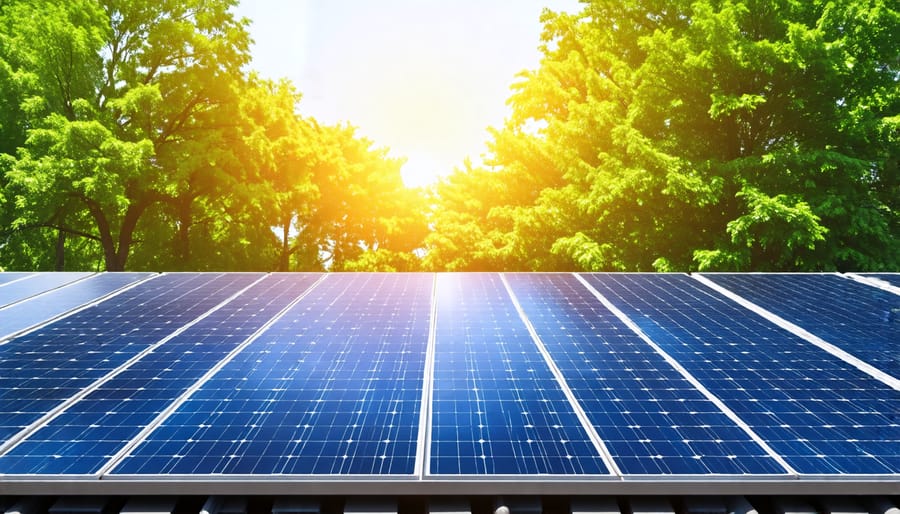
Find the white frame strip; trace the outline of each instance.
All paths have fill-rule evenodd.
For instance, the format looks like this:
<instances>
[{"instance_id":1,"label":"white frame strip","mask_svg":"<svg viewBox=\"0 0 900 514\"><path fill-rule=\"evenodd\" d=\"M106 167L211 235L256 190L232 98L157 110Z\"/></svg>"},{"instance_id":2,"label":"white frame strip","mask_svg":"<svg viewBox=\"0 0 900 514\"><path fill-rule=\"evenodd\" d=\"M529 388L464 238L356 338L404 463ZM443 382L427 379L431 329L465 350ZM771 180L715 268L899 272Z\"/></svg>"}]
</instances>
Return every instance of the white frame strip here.
<instances>
[{"instance_id":1,"label":"white frame strip","mask_svg":"<svg viewBox=\"0 0 900 514\"><path fill-rule=\"evenodd\" d=\"M430 470L430 451L432 411L435 353L437 301L437 273L432 275L432 287L430 309L429 331L426 351L426 355L419 423L418 442L414 473L420 480L424 480L426 475Z\"/></svg>"},{"instance_id":2,"label":"white frame strip","mask_svg":"<svg viewBox=\"0 0 900 514\"><path fill-rule=\"evenodd\" d=\"M609 471L608 474L621 478L622 473L604 442L597 432L591 421L571 390L562 373L553 360L536 330L524 311L518 299L507 280L505 273L500 273L500 278L514 306L531 337L562 390L587 434Z\"/></svg>"},{"instance_id":3,"label":"white frame strip","mask_svg":"<svg viewBox=\"0 0 900 514\"><path fill-rule=\"evenodd\" d=\"M844 277L866 285L878 288L896 295L900 295L900 287L897 287L883 280L873 277L865 276L854 273L845 273L847 274L839 275Z\"/></svg>"},{"instance_id":4,"label":"white frame strip","mask_svg":"<svg viewBox=\"0 0 900 514\"><path fill-rule=\"evenodd\" d=\"M121 365L106 374L64 401L10 438L0 446L0 455L4 455L45 425L60 415L73 405L133 365L145 356L223 307L241 294L267 277L267 274L262 274L257 280L233 294L218 304L133 356Z\"/></svg>"},{"instance_id":5,"label":"white frame strip","mask_svg":"<svg viewBox=\"0 0 900 514\"><path fill-rule=\"evenodd\" d=\"M771 448L762 438L719 398L710 391L686 369L653 341L624 312L619 309L578 273L572 274L609 310L630 329L634 332L660 355L691 384L738 426L771 457L786 470L788 474L796 477L801 475L787 463L785 459Z\"/></svg>"},{"instance_id":6,"label":"white frame strip","mask_svg":"<svg viewBox=\"0 0 900 514\"><path fill-rule=\"evenodd\" d=\"M799 326L738 295L705 277L698 274L690 274L689 276L701 283L776 325L820 348L832 355L844 361L870 376L896 390L900 390L900 380L884 372L811 333Z\"/></svg>"},{"instance_id":7,"label":"white frame strip","mask_svg":"<svg viewBox=\"0 0 900 514\"><path fill-rule=\"evenodd\" d=\"M291 309L327 278L328 274L322 274L314 283L309 286L298 296L239 345L233 349L229 353L179 396L175 401L171 403L113 456L94 475L100 477L104 476L124 458L152 432L160 425L212 377L242 351L279 320Z\"/></svg>"}]
</instances>

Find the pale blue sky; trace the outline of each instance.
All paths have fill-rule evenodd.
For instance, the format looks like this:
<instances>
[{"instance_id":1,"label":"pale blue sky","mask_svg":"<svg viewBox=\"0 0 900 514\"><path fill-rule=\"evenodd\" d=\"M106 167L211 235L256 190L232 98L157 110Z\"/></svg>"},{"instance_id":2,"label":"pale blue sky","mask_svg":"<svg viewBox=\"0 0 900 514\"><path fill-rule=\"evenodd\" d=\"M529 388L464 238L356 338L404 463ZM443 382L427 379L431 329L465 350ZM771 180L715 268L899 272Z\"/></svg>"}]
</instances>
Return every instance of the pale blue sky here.
<instances>
[{"instance_id":1,"label":"pale blue sky","mask_svg":"<svg viewBox=\"0 0 900 514\"><path fill-rule=\"evenodd\" d=\"M539 59L540 12L545 6L557 11L578 12L578 0L242 0L236 13L253 21L249 29L254 40L252 67L268 78L289 78L303 95L300 111L325 123L350 122L378 146L391 148L391 155L410 158L403 171L407 184L418 185L434 180L435 175L448 173L468 156L478 163L485 148L487 126L501 126L508 110L505 104L517 72L538 67Z\"/></svg>"}]
</instances>

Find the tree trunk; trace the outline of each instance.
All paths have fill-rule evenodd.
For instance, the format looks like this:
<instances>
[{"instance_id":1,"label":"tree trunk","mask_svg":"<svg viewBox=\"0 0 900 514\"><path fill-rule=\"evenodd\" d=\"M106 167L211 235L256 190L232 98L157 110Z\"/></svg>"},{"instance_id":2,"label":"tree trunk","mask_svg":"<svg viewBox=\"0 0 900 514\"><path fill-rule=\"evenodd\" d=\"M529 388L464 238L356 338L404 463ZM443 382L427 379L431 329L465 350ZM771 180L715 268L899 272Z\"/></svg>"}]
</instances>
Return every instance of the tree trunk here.
<instances>
[{"instance_id":1,"label":"tree trunk","mask_svg":"<svg viewBox=\"0 0 900 514\"><path fill-rule=\"evenodd\" d=\"M107 271L123 271L118 264L117 253L115 245L110 229L109 223L105 215L99 205L95 201L83 198L96 222L104 255L105 266Z\"/></svg>"},{"instance_id":2,"label":"tree trunk","mask_svg":"<svg viewBox=\"0 0 900 514\"><path fill-rule=\"evenodd\" d=\"M124 271L133 241L133 236L138 220L148 206L152 204L155 198L150 197L131 203L125 213L119 233L118 244L114 240L108 220L99 203L81 195L77 195L87 206L96 223L104 253L106 271Z\"/></svg>"},{"instance_id":3,"label":"tree trunk","mask_svg":"<svg viewBox=\"0 0 900 514\"><path fill-rule=\"evenodd\" d=\"M66 233L61 230L57 230L56 252L55 267L54 266L55 271L64 271L65 267L65 251Z\"/></svg>"},{"instance_id":4,"label":"tree trunk","mask_svg":"<svg viewBox=\"0 0 900 514\"><path fill-rule=\"evenodd\" d=\"M141 216L149 205L154 201L148 198L130 204L123 218L122 225L119 234L119 241L116 253L116 269L111 271L124 271L133 241L133 237L136 226Z\"/></svg>"}]
</instances>

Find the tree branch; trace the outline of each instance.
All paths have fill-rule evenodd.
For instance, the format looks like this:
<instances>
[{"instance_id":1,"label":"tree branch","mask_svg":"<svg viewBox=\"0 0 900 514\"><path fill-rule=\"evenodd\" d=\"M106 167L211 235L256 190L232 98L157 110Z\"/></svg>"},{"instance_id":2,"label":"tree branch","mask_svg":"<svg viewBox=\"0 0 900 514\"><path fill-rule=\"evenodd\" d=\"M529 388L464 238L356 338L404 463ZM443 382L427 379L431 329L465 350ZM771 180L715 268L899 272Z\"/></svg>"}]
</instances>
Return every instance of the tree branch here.
<instances>
[{"instance_id":1,"label":"tree branch","mask_svg":"<svg viewBox=\"0 0 900 514\"><path fill-rule=\"evenodd\" d=\"M95 241L100 242L100 238L98 236L58 224L50 222L38 223L28 224L1 232L0 233L0 237L6 237L16 233L39 228L51 228L59 231L78 236Z\"/></svg>"}]
</instances>

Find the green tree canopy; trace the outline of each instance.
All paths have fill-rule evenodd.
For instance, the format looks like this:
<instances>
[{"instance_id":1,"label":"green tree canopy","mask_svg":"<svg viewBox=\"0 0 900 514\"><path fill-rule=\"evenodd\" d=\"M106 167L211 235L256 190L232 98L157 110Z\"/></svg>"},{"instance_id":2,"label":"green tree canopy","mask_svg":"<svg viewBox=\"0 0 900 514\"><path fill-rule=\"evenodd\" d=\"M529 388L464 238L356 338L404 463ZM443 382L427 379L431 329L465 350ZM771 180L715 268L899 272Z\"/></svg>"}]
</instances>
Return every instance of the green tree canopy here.
<instances>
[{"instance_id":1,"label":"green tree canopy","mask_svg":"<svg viewBox=\"0 0 900 514\"><path fill-rule=\"evenodd\" d=\"M347 126L327 127L297 113L300 96L291 83L266 81L247 71L249 41L245 20L236 20L230 10L237 0L12 0L0 3L0 179L0 266L28 269L100 268L109 270L136 269L415 269L426 230L424 194L404 188L399 174L400 164Z\"/></svg>"},{"instance_id":2,"label":"green tree canopy","mask_svg":"<svg viewBox=\"0 0 900 514\"><path fill-rule=\"evenodd\" d=\"M16 149L16 162L6 174L8 192L16 197L12 228L43 226L98 241L102 249L106 270L124 270L142 218L155 203L166 201L177 205L192 202L222 168L216 165L229 124L229 105L236 104L233 83L240 75L240 67L248 61L248 37L242 24L232 18L230 0L122 1L117 0L64 2L41 0L33 2L17 1L2 5L8 37L3 54L17 56L15 73L33 77L31 89L20 103L26 126L24 145Z\"/></svg>"},{"instance_id":3,"label":"green tree canopy","mask_svg":"<svg viewBox=\"0 0 900 514\"><path fill-rule=\"evenodd\" d=\"M491 164L502 172L478 172L486 188L499 190L494 202L463 205L454 199L459 190L440 200L436 235L432 235L433 268L508 267L535 269L640 270L773 270L896 269L900 262L898 156L900 134L900 13L888 2L876 0L811 1L592 1L577 15L546 13L542 66L522 75L510 100L514 112L504 127L493 134ZM441 188L454 190L465 180L454 176ZM478 226L459 231L455 219ZM467 247L467 257L452 254L455 247Z\"/></svg>"},{"instance_id":4,"label":"green tree canopy","mask_svg":"<svg viewBox=\"0 0 900 514\"><path fill-rule=\"evenodd\" d=\"M0 266L25 269L432 270L897 270L900 262L900 12L887 0L695 0L586 0L576 15L545 11L541 66L521 74L512 91L510 119L492 132L485 166L463 165L429 193L404 187L399 173L402 163L346 125L326 126L303 114L300 94L290 82L263 80L248 70L250 42L245 24L230 12L236 0L4 0L0 12Z\"/></svg>"}]
</instances>

